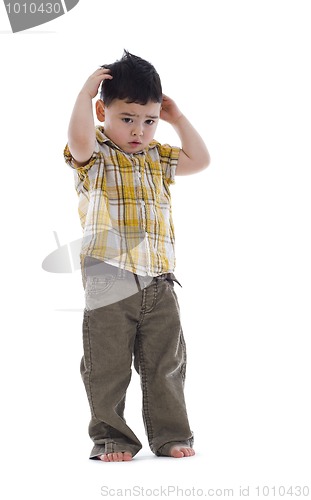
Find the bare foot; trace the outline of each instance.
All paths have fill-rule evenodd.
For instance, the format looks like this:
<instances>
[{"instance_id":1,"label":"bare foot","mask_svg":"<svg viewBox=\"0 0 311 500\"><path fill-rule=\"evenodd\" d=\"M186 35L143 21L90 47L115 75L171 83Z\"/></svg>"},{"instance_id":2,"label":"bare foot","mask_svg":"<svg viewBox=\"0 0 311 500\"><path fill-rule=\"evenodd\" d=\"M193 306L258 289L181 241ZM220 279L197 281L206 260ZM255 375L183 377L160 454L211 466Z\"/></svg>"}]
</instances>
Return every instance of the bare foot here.
<instances>
[{"instance_id":1,"label":"bare foot","mask_svg":"<svg viewBox=\"0 0 311 500\"><path fill-rule=\"evenodd\" d=\"M182 446L173 446L170 451L170 456L176 458L190 457L195 455L195 452L193 448Z\"/></svg>"},{"instance_id":2,"label":"bare foot","mask_svg":"<svg viewBox=\"0 0 311 500\"><path fill-rule=\"evenodd\" d=\"M103 461L106 462L114 462L131 461L132 459L132 454L128 452L116 452L114 453L104 454L99 456L98 458Z\"/></svg>"}]
</instances>

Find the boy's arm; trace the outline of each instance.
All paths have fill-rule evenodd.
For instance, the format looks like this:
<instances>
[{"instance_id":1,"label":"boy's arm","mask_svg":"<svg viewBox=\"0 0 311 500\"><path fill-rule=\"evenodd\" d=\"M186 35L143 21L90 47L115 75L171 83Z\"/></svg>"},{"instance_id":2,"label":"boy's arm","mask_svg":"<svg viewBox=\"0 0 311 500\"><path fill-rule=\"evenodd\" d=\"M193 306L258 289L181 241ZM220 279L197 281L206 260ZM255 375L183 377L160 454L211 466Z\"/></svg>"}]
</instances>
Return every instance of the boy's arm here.
<instances>
[{"instance_id":1,"label":"boy's arm","mask_svg":"<svg viewBox=\"0 0 311 500\"><path fill-rule=\"evenodd\" d=\"M174 101L167 96L163 95L162 107L160 117L164 120L171 124L176 131L181 141L181 149L176 170L176 175L183 175L192 174L200 171L209 166L210 160L210 156L206 146L202 138L186 117L182 113L177 106Z\"/></svg>"},{"instance_id":2,"label":"boy's arm","mask_svg":"<svg viewBox=\"0 0 311 500\"><path fill-rule=\"evenodd\" d=\"M96 138L92 104L92 100L98 93L99 86L104 79L110 79L113 77L109 74L109 70L101 68L95 71L88 79L79 93L74 106L71 117L68 130L68 146L70 151L76 162L77 166L82 166L88 162L94 151L94 147Z\"/></svg>"}]
</instances>

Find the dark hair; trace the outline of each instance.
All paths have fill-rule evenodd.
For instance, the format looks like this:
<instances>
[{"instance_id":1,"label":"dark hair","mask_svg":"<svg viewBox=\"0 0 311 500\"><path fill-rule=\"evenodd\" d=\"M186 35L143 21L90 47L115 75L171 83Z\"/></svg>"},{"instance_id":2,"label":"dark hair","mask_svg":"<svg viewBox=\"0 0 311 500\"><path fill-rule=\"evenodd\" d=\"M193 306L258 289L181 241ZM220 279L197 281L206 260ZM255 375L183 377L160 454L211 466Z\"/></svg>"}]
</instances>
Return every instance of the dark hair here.
<instances>
[{"instance_id":1,"label":"dark hair","mask_svg":"<svg viewBox=\"0 0 311 500\"><path fill-rule=\"evenodd\" d=\"M100 96L107 107L115 99L120 99L130 103L133 102L143 105L150 101L162 103L162 90L160 78L154 67L147 61L124 50L123 58L111 64L104 65L101 67L109 69L113 79L104 80L101 86Z\"/></svg>"}]
</instances>

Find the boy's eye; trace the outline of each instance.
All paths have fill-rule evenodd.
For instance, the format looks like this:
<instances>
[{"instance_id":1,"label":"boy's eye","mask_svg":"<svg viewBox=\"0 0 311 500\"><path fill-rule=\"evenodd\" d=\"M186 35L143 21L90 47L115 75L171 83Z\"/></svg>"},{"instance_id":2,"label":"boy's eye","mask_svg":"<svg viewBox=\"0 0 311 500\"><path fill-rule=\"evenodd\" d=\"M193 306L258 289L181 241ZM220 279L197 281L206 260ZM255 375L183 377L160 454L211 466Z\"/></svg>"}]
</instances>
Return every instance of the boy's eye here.
<instances>
[{"instance_id":1,"label":"boy's eye","mask_svg":"<svg viewBox=\"0 0 311 500\"><path fill-rule=\"evenodd\" d=\"M125 117L127 118L122 118L122 121L125 123L131 123L134 121L130 118L129 118Z\"/></svg>"},{"instance_id":2,"label":"boy's eye","mask_svg":"<svg viewBox=\"0 0 311 500\"><path fill-rule=\"evenodd\" d=\"M154 122L154 120L150 119L148 120L146 120L146 122L148 125L152 125Z\"/></svg>"}]
</instances>

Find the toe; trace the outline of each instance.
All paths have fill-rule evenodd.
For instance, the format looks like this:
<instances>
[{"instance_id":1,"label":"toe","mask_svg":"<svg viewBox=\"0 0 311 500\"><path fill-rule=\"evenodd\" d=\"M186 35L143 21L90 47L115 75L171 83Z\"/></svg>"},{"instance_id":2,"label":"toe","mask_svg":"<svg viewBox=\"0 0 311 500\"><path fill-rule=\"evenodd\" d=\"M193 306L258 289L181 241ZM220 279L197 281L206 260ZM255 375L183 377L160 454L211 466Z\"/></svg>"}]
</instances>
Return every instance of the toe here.
<instances>
[{"instance_id":1,"label":"toe","mask_svg":"<svg viewBox=\"0 0 311 500\"><path fill-rule=\"evenodd\" d=\"M123 455L123 459L124 461L128 461L132 460L132 454L128 452L124 452Z\"/></svg>"},{"instance_id":2,"label":"toe","mask_svg":"<svg viewBox=\"0 0 311 500\"><path fill-rule=\"evenodd\" d=\"M195 453L193 449L188 447L182 447L176 446L171 449L170 454L172 457L176 458L189 457L195 455Z\"/></svg>"},{"instance_id":3,"label":"toe","mask_svg":"<svg viewBox=\"0 0 311 500\"><path fill-rule=\"evenodd\" d=\"M194 450L191 448L181 448L181 450L183 453L185 457L187 457L194 456L195 454Z\"/></svg>"},{"instance_id":4,"label":"toe","mask_svg":"<svg viewBox=\"0 0 311 500\"><path fill-rule=\"evenodd\" d=\"M172 448L170 453L172 457L177 458L181 458L185 455L184 454L179 448L175 447L173 448Z\"/></svg>"},{"instance_id":5,"label":"toe","mask_svg":"<svg viewBox=\"0 0 311 500\"><path fill-rule=\"evenodd\" d=\"M98 460L99 459L105 462L115 462L128 461L132 460L132 454L129 452L115 452L113 453L103 454L98 456Z\"/></svg>"}]
</instances>

